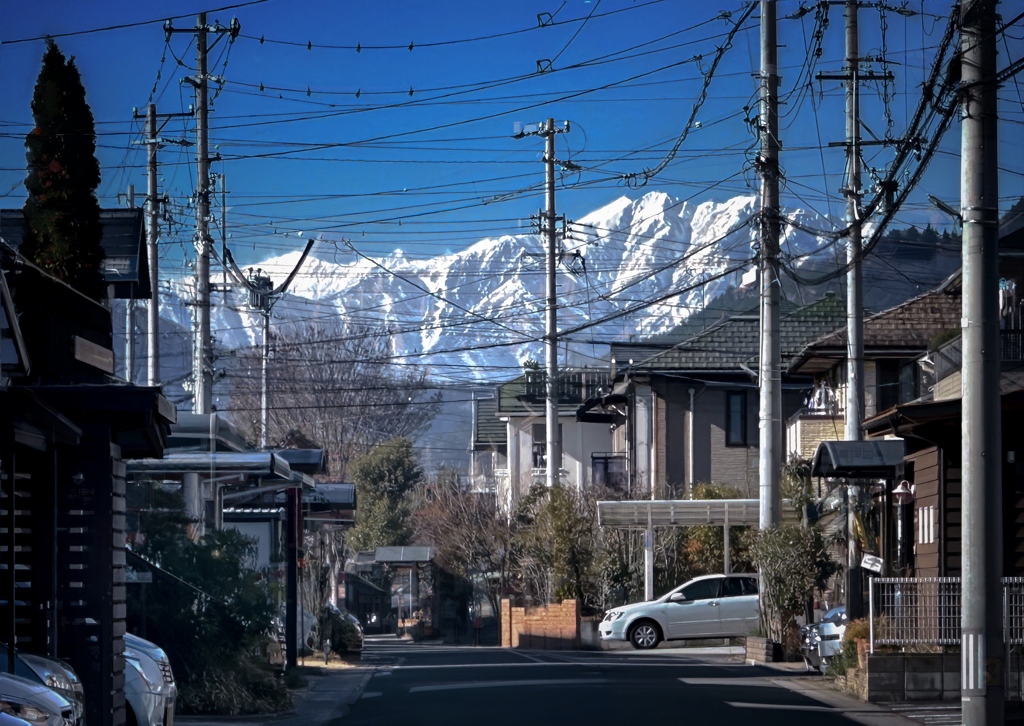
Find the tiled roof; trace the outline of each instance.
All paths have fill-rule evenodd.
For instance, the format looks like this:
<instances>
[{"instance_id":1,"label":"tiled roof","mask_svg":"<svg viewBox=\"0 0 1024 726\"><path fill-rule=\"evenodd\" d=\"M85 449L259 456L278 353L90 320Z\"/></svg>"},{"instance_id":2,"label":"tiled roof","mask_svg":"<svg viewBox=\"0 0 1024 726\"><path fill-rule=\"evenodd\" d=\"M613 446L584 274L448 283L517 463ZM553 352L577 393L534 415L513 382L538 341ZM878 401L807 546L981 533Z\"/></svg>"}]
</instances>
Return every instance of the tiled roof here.
<instances>
[{"instance_id":1,"label":"tiled roof","mask_svg":"<svg viewBox=\"0 0 1024 726\"><path fill-rule=\"evenodd\" d=\"M474 448L485 447L502 447L507 446L507 428L505 422L500 421L497 415L498 409L498 402L496 398L476 399L474 403L476 410L476 421L473 444Z\"/></svg>"},{"instance_id":2,"label":"tiled roof","mask_svg":"<svg viewBox=\"0 0 1024 726\"><path fill-rule=\"evenodd\" d=\"M659 349L645 346L612 345L611 354L620 369L628 366L634 370L706 371L737 370L741 364L751 367L756 366L759 358L760 324L758 316L743 315L735 316L688 340L672 347ZM780 317L780 345L784 364L810 341L835 328L845 320L845 302L831 294L818 301ZM631 358L634 364L627 364Z\"/></svg>"},{"instance_id":3,"label":"tiled roof","mask_svg":"<svg viewBox=\"0 0 1024 726\"><path fill-rule=\"evenodd\" d=\"M917 347L926 349L933 338L941 332L961 328L961 297L958 290L949 291L935 290L923 294L892 308L865 318L863 327L864 347ZM807 346L809 350L846 347L847 334L846 327L842 327L812 342Z\"/></svg>"}]
</instances>

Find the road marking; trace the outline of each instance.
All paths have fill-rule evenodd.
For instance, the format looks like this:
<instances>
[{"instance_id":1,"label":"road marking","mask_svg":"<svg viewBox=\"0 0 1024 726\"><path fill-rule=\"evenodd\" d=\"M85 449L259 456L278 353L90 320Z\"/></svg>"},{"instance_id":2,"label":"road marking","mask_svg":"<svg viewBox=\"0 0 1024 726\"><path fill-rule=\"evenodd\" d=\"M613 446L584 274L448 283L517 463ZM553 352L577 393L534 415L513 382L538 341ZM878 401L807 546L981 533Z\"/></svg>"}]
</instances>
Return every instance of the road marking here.
<instances>
[{"instance_id":1,"label":"road marking","mask_svg":"<svg viewBox=\"0 0 1024 726\"><path fill-rule=\"evenodd\" d=\"M517 655L521 656L535 663L548 664L549 662L537 657L521 651L512 651Z\"/></svg>"},{"instance_id":2,"label":"road marking","mask_svg":"<svg viewBox=\"0 0 1024 726\"><path fill-rule=\"evenodd\" d=\"M382 692L364 692L360 697L360 699L365 699L376 698L382 696Z\"/></svg>"},{"instance_id":3,"label":"road marking","mask_svg":"<svg viewBox=\"0 0 1024 726\"><path fill-rule=\"evenodd\" d=\"M791 710L809 712L823 712L841 714L857 712L870 713L877 713L876 709L838 709L826 706L794 705L739 702L730 702L726 701L727 705L738 708L777 710Z\"/></svg>"},{"instance_id":4,"label":"road marking","mask_svg":"<svg viewBox=\"0 0 1024 726\"><path fill-rule=\"evenodd\" d=\"M720 669L727 666L693 663L663 662L629 663L585 659L570 661L545 661L531 658L529 662L479 663L417 665L398 665L392 666L392 670L424 670L457 669L508 668L564 667L579 666L609 668L662 668L685 669L699 668L703 669L716 668ZM736 668L747 668L738 664Z\"/></svg>"},{"instance_id":5,"label":"road marking","mask_svg":"<svg viewBox=\"0 0 1024 726\"><path fill-rule=\"evenodd\" d=\"M513 680L457 683L429 686L420 686L411 688L408 693L415 693L471 689L494 688L555 686L564 685L597 685L607 683L608 679L598 678L589 679L560 679L538 680Z\"/></svg>"},{"instance_id":6,"label":"road marking","mask_svg":"<svg viewBox=\"0 0 1024 726\"><path fill-rule=\"evenodd\" d=\"M678 680L688 685L717 685L740 686L767 687L778 688L776 684L761 678L690 678L680 677Z\"/></svg>"},{"instance_id":7,"label":"road marking","mask_svg":"<svg viewBox=\"0 0 1024 726\"><path fill-rule=\"evenodd\" d=\"M389 671L379 671L374 674L374 677L378 677L391 676L393 672Z\"/></svg>"}]
</instances>

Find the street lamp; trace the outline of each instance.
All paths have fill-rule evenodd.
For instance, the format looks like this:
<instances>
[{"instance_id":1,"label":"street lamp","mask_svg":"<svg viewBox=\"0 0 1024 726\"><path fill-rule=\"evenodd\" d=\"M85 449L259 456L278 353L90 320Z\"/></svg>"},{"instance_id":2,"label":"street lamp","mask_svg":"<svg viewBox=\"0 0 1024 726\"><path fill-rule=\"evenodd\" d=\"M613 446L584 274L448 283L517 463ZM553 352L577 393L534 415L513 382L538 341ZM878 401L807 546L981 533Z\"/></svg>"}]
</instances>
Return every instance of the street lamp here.
<instances>
[{"instance_id":1,"label":"street lamp","mask_svg":"<svg viewBox=\"0 0 1024 726\"><path fill-rule=\"evenodd\" d=\"M897 507L896 519L897 529L897 568L899 577L906 575L910 565L910 553L912 545L912 528L908 519L908 513L911 509L914 497L911 485L907 480L902 480L892 492L892 495Z\"/></svg>"}]
</instances>

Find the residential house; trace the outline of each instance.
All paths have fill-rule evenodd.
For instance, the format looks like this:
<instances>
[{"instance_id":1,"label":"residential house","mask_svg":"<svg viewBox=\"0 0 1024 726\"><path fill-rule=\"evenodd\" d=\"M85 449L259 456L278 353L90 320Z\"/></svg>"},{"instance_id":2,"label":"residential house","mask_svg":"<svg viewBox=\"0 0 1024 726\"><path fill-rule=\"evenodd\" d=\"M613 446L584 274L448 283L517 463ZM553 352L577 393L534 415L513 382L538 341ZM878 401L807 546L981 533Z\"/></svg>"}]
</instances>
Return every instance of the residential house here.
<instances>
[{"instance_id":1,"label":"residential house","mask_svg":"<svg viewBox=\"0 0 1024 726\"><path fill-rule=\"evenodd\" d=\"M928 396L935 382L932 361L924 357L938 340L959 329L961 312L960 288L956 278L952 278L941 286L884 311L864 317L863 326L864 356L864 417L869 418L896 405ZM786 419L788 454L811 459L820 441L844 439L847 381L847 330L845 325L811 342L790 361L788 372L793 375L813 377L813 391L806 405Z\"/></svg>"},{"instance_id":2,"label":"residential house","mask_svg":"<svg viewBox=\"0 0 1024 726\"><path fill-rule=\"evenodd\" d=\"M734 486L744 498L758 496L759 404L757 377L761 321L755 313L733 316L678 344L612 344L611 387L587 400L577 411L577 419L587 425L613 429L612 456L619 457L626 473L625 495L632 497L683 498L697 482L714 482ZM782 407L784 419L801 408L811 388L811 377L788 373L788 362L810 341L836 328L845 318L845 302L830 293L818 301L798 309L785 309L780 320L780 344L782 355Z\"/></svg>"},{"instance_id":3,"label":"residential house","mask_svg":"<svg viewBox=\"0 0 1024 726\"><path fill-rule=\"evenodd\" d=\"M935 345L919 357L918 365L934 367L934 384L931 396L898 402L864 421L864 432L872 437L895 436L906 439L904 478L911 483L913 494L913 574L922 577L961 575L961 547L962 468L961 343L958 312L953 336ZM1024 304L1019 293L1024 287L1024 215L1002 223L1000 234L1000 374L1002 437L1001 441L1004 576L1024 576L1024 451L1016 423L1024 413Z\"/></svg>"},{"instance_id":4,"label":"residential house","mask_svg":"<svg viewBox=\"0 0 1024 726\"><path fill-rule=\"evenodd\" d=\"M531 369L514 380L498 386L495 398L477 400L473 447L477 475L486 480L488 467L492 475L499 508L507 513L532 486L546 481L546 372ZM595 483L605 483L605 458L611 449L611 433L608 428L585 425L576 420L575 411L584 401L593 396L609 382L607 372L594 369L566 369L560 371L558 389L558 414L562 443L562 460L559 467L559 479L563 484L576 488L585 488ZM494 418L504 427L504 435L492 424Z\"/></svg>"},{"instance_id":5,"label":"residential house","mask_svg":"<svg viewBox=\"0 0 1024 726\"><path fill-rule=\"evenodd\" d=\"M158 388L133 386L115 377L110 308L94 301L24 263L15 253L20 239L21 210L0 213L0 296L2 303L0 397L0 477L5 528L0 533L0 550L4 561L0 573L0 640L26 650L68 660L82 679L86 696L86 713L89 723L121 723L124 719L124 644L127 570L126 565L125 464L134 458L160 456L175 410ZM137 278L124 294L135 295L146 276L137 264L132 274ZM119 293L116 279L132 271L104 271L116 297ZM143 260L140 234L134 238L135 260ZM104 236L113 227L104 222Z\"/></svg>"},{"instance_id":6,"label":"residential house","mask_svg":"<svg viewBox=\"0 0 1024 726\"><path fill-rule=\"evenodd\" d=\"M498 398L492 393L482 394L474 393L473 398L472 425L473 438L470 448L470 465L469 470L470 486L473 491L492 493L496 492L496 471L507 471L508 451L507 445L508 439L507 423L498 418Z\"/></svg>"}]
</instances>

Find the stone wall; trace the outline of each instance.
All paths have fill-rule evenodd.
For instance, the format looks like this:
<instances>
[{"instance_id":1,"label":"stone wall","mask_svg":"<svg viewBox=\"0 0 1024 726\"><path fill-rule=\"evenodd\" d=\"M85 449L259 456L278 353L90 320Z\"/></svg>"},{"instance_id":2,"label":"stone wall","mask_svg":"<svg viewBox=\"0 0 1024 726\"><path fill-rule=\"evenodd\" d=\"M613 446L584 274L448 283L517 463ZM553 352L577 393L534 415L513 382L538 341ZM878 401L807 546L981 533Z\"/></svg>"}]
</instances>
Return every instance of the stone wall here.
<instances>
[{"instance_id":1,"label":"stone wall","mask_svg":"<svg viewBox=\"0 0 1024 726\"><path fill-rule=\"evenodd\" d=\"M564 650L580 650L580 609L578 601L574 599L566 600L557 604L533 607L512 607L509 599L502 599L500 604L501 612L501 646L509 648Z\"/></svg>"}]
</instances>

